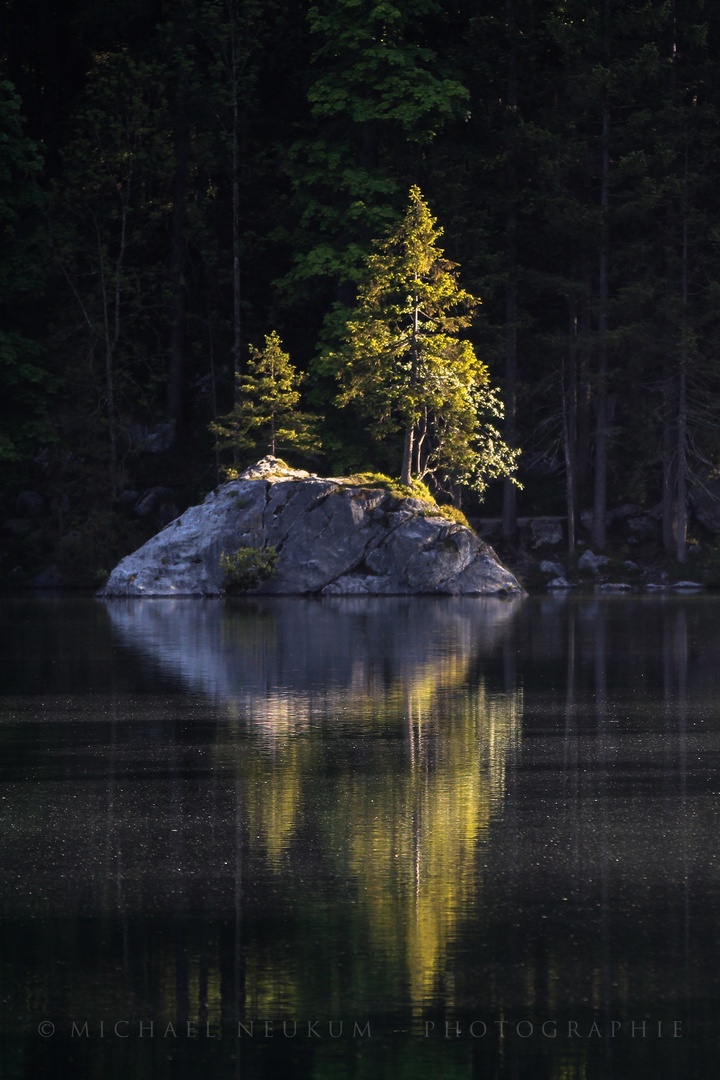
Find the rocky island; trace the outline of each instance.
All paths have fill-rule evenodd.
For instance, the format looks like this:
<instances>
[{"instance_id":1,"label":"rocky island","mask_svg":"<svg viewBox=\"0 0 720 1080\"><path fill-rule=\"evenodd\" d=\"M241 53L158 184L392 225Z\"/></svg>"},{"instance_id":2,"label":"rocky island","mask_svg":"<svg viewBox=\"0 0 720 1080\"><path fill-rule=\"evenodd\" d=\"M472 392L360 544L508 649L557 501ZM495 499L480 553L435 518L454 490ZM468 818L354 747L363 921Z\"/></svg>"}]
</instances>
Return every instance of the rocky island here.
<instances>
[{"instance_id":1,"label":"rocky island","mask_svg":"<svg viewBox=\"0 0 720 1080\"><path fill-rule=\"evenodd\" d=\"M202 504L191 507L114 568L99 597L218 596L227 592L223 558L242 549L277 553L273 574L248 590L254 595L390 595L423 594L475 595L520 594L523 590L514 576L499 562L493 550L468 527L443 515L443 509L426 499L407 496L386 485L366 483L360 478L324 478L290 467L270 455L209 494Z\"/></svg>"}]
</instances>

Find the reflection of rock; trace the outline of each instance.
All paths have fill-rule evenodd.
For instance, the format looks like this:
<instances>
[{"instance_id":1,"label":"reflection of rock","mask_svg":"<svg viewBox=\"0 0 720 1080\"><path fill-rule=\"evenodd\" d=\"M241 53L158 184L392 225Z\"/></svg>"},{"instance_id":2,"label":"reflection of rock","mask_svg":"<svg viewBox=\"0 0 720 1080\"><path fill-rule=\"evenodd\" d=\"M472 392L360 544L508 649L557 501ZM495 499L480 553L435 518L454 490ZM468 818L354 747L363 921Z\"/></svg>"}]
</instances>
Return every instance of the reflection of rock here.
<instances>
[{"instance_id":1,"label":"reflection of rock","mask_svg":"<svg viewBox=\"0 0 720 1080\"><path fill-rule=\"evenodd\" d=\"M107 605L108 616L121 639L193 689L244 707L261 720L266 714L270 728L275 712L282 727L283 703L292 694L290 713L297 716L297 694L310 699L319 684L338 698L359 693L378 696L394 684L426 678L433 689L480 654L486 654L501 640L523 603L522 599L474 598L279 599L246 600L232 605L220 600L193 601L185 599L113 601Z\"/></svg>"},{"instance_id":2,"label":"reflection of rock","mask_svg":"<svg viewBox=\"0 0 720 1080\"><path fill-rule=\"evenodd\" d=\"M361 598L340 599L270 598L231 604L218 600L112 601L107 614L122 640L195 689L226 699L231 722L221 728L213 756L228 769L242 771L243 811L251 858L260 858L282 879L292 858L307 856L300 840L309 818L322 822L323 858L356 895L356 907L366 921L366 953L404 971L413 1005L420 1007L431 998L466 915L478 899L477 848L489 839L491 823L503 814L507 771L520 745L522 696L519 690L490 694L478 674L478 662L499 644L524 602L519 598ZM270 976L267 957L250 944L246 970L258 972L248 983L245 1001L251 1010L259 1009L258 985L263 1005L280 1008L278 987L287 983ZM339 724L342 730L394 736L390 755L386 738L325 739L322 734ZM260 739L238 739L241 724Z\"/></svg>"},{"instance_id":3,"label":"reflection of rock","mask_svg":"<svg viewBox=\"0 0 720 1080\"><path fill-rule=\"evenodd\" d=\"M223 592L220 556L243 547L275 547L279 554L275 577L260 584L254 593L301 594L324 592L343 595L436 593L481 595L522 591L517 581L497 560L492 550L467 527L445 518L428 501L396 495L386 488L370 487L335 479L323 479L285 467L274 458L266 458L234 481L220 486L199 506L192 507L115 568L101 594L107 596L217 595Z\"/></svg>"}]
</instances>

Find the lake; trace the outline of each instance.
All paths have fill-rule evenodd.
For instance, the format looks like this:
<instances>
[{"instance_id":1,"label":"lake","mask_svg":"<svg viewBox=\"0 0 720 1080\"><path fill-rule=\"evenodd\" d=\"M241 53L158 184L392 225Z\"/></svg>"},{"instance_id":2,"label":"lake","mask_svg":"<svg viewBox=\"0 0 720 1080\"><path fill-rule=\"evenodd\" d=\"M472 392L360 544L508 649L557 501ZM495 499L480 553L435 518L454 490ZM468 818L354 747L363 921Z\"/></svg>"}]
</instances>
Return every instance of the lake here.
<instances>
[{"instance_id":1,"label":"lake","mask_svg":"<svg viewBox=\"0 0 720 1080\"><path fill-rule=\"evenodd\" d=\"M315 1080L680 1080L716 1075L720 1027L720 598L655 595L638 597L249 599L234 601L23 598L0 601L0 1078Z\"/></svg>"}]
</instances>

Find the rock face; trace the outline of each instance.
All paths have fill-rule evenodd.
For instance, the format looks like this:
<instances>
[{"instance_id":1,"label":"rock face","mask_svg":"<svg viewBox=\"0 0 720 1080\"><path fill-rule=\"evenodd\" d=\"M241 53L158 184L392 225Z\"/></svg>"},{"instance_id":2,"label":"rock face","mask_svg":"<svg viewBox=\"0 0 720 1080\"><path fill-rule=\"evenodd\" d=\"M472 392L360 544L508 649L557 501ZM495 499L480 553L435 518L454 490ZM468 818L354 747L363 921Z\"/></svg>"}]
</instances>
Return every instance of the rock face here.
<instances>
[{"instance_id":1,"label":"rock face","mask_svg":"<svg viewBox=\"0 0 720 1080\"><path fill-rule=\"evenodd\" d=\"M582 554L577 563L578 569L584 572L591 572L597 574L602 566L606 565L609 561L608 557L601 555L596 555L589 549Z\"/></svg>"},{"instance_id":2,"label":"rock face","mask_svg":"<svg viewBox=\"0 0 720 1080\"><path fill-rule=\"evenodd\" d=\"M563 538L563 532L562 525L557 521L541 518L535 518L531 523L532 545L533 549L544 546L555 546L561 542Z\"/></svg>"},{"instance_id":3,"label":"rock face","mask_svg":"<svg viewBox=\"0 0 720 1080\"><path fill-rule=\"evenodd\" d=\"M214 490L200 506L193 506L116 567L98 596L123 596L220 595L224 592L220 556L243 547L275 547L279 555L274 576L253 590L251 594L397 595L423 593L486 595L523 592L518 582L498 561L493 551L467 527L441 517L432 505L420 499L398 497L389 490L353 484L343 479L324 479L289 467L269 456L231 481Z\"/></svg>"}]
</instances>

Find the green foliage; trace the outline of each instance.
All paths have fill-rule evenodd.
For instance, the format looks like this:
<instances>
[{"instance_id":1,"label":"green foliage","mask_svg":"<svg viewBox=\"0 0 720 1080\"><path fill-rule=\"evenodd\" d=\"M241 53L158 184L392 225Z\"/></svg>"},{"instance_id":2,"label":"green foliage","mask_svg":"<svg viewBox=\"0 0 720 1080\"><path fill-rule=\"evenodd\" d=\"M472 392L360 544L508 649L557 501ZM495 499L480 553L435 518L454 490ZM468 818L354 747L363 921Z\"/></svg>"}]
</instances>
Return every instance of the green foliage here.
<instances>
[{"instance_id":1,"label":"green foliage","mask_svg":"<svg viewBox=\"0 0 720 1080\"><path fill-rule=\"evenodd\" d=\"M430 489L420 480L413 478L409 486L403 484L398 480L381 473L364 472L351 475L345 481L347 485L386 489L398 499L411 498L421 499L429 504L429 509L425 512L425 516L441 516L470 528L469 522L461 510L453 506L445 504L438 504Z\"/></svg>"},{"instance_id":2,"label":"green foliage","mask_svg":"<svg viewBox=\"0 0 720 1080\"><path fill-rule=\"evenodd\" d=\"M435 504L435 499L426 485L414 477L409 485L403 484L400 480L391 478L385 474L376 472L362 472L353 474L346 478L346 483L353 486L378 487L386 489L399 498L419 498Z\"/></svg>"},{"instance_id":3,"label":"green foliage","mask_svg":"<svg viewBox=\"0 0 720 1080\"><path fill-rule=\"evenodd\" d=\"M357 307L347 323L344 347L323 357L323 366L334 371L342 388L337 403L343 406L355 401L379 440L402 430L406 438L401 481L408 485L412 476L459 481L482 492L490 478L512 474L518 453L508 448L489 419L503 416L498 392L490 386L489 372L469 342L458 337L459 332L468 327L478 300L459 286L455 265L444 258L436 242L441 233L418 188L413 186L406 216L385 240L375 242L373 252L367 259L368 278L359 293Z\"/></svg>"},{"instance_id":4,"label":"green foliage","mask_svg":"<svg viewBox=\"0 0 720 1080\"><path fill-rule=\"evenodd\" d=\"M466 516L460 509L448 504L443 504L438 506L438 511L440 515L448 520L462 525L468 528L471 528Z\"/></svg>"},{"instance_id":5,"label":"green foliage","mask_svg":"<svg viewBox=\"0 0 720 1080\"><path fill-rule=\"evenodd\" d=\"M412 40L413 26L439 6L431 0L407 0L400 4L377 3L359 4L354 0L327 1L310 7L308 17L311 31L324 39L315 54L316 61L325 60L328 65L326 72L313 85L308 95L316 117L349 116L356 124L371 121L393 121L414 140L429 142L442 122L452 118L467 101L468 92L462 84L436 71L436 54L432 48Z\"/></svg>"},{"instance_id":6,"label":"green foliage","mask_svg":"<svg viewBox=\"0 0 720 1080\"><path fill-rule=\"evenodd\" d=\"M308 453L319 450L319 442L313 417L298 410L302 377L296 373L288 354L283 351L279 335L274 331L265 337L265 344L262 351L251 347L246 373L238 377L238 398L232 411L211 424L210 429L219 436L222 447L232 447L253 461L267 453L292 450Z\"/></svg>"},{"instance_id":7,"label":"green foliage","mask_svg":"<svg viewBox=\"0 0 720 1080\"><path fill-rule=\"evenodd\" d=\"M224 574L224 587L228 593L236 593L245 592L258 586L263 581L274 576L278 554L277 550L273 545L263 549L252 547L242 547L232 554L221 553L220 566Z\"/></svg>"},{"instance_id":8,"label":"green foliage","mask_svg":"<svg viewBox=\"0 0 720 1080\"><path fill-rule=\"evenodd\" d=\"M307 90L313 121L306 134L291 147L296 204L302 215L293 242L294 269L284 278L284 286L298 291L314 279L323 278L357 285L362 276L370 236L379 234L391 224L403 187L395 166L398 151L407 153L407 147L427 146L453 120L468 115L468 89L441 63L424 27L443 10L434 0L404 0L391 4L365 0L322 0L309 6L307 21L316 46L312 58L314 80Z\"/></svg>"},{"instance_id":9,"label":"green foliage","mask_svg":"<svg viewBox=\"0 0 720 1080\"><path fill-rule=\"evenodd\" d=\"M41 490L57 521L44 553L125 491L175 483L178 463L206 491L222 472L207 425L233 408L240 349L276 325L299 371L307 370L319 336L324 352L303 389L323 425L323 452L336 475L372 468L384 474L399 472L403 438L412 441L402 479L422 476L446 497L459 477L479 486L511 466L498 432L501 408L493 374L504 369L509 441L523 446L529 488L521 513L561 510L566 467L580 511L593 502L600 383L607 387L609 502L665 503L667 527L678 518L680 459L719 461L720 339L720 59L720 7L666 4L444 4L437 0L316 0L291 6L276 0L179 0L159 13L123 0L113 10L86 4L74 19L43 21L50 8L10 3L0 13L0 59L21 92L0 79L0 475L6 518L20 489ZM430 193L447 229L444 260L433 221L426 230L436 276L419 277L416 356L407 345L415 290L407 287L412 249L401 250L404 194L412 182ZM133 431L165 420L170 334L185 411L176 429L178 458L145 452ZM272 441L257 409L228 433L234 459L266 452ZM454 329L424 318L443 279L456 289L456 303L432 317L457 319ZM75 558L108 566L99 545L82 543ZM609 198L602 204L603 151L609 150ZM235 434L254 446L234 448Z\"/></svg>"}]
</instances>

